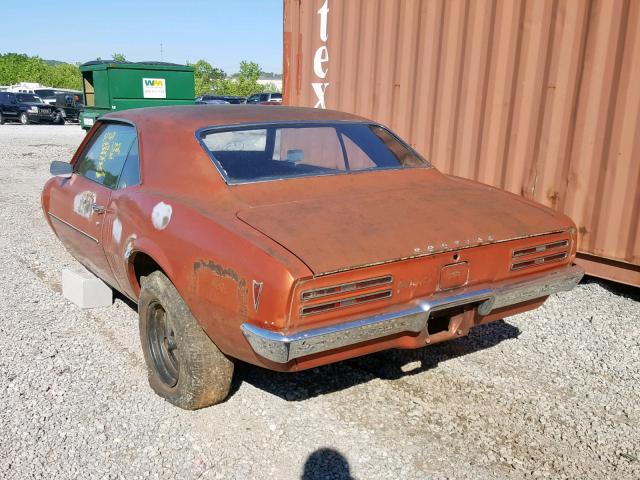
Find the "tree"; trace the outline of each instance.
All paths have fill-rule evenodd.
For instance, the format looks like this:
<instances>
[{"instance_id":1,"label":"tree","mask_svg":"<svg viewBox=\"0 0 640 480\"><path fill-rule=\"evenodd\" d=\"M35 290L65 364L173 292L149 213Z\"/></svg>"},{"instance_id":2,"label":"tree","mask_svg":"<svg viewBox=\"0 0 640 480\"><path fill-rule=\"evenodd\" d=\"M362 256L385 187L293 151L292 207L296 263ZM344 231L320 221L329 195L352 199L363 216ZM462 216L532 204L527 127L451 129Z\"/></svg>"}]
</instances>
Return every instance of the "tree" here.
<instances>
[{"instance_id":1,"label":"tree","mask_svg":"<svg viewBox=\"0 0 640 480\"><path fill-rule=\"evenodd\" d=\"M213 67L212 65L204 60L200 59L196 63L192 65L194 69L195 85L195 92L197 97L212 91L217 90L218 83L226 79L226 73L221 69Z\"/></svg>"},{"instance_id":2,"label":"tree","mask_svg":"<svg viewBox=\"0 0 640 480\"><path fill-rule=\"evenodd\" d=\"M70 88L79 89L81 86L81 75L77 66L64 63L57 63L54 65L49 65L45 61L38 57L30 57L24 54L10 53L5 54L0 54L0 84L5 85L9 85L24 82L33 82L60 88Z\"/></svg>"},{"instance_id":3,"label":"tree","mask_svg":"<svg viewBox=\"0 0 640 480\"><path fill-rule=\"evenodd\" d=\"M70 64L63 63L50 67L50 82L47 84L61 88L65 88L81 90L82 88L82 76L77 66Z\"/></svg>"},{"instance_id":4,"label":"tree","mask_svg":"<svg viewBox=\"0 0 640 480\"><path fill-rule=\"evenodd\" d=\"M119 61L123 62L126 61L125 55L121 53L113 53L113 55L112 56L114 61Z\"/></svg>"},{"instance_id":5,"label":"tree","mask_svg":"<svg viewBox=\"0 0 640 480\"><path fill-rule=\"evenodd\" d=\"M240 96L247 97L255 93L269 91L276 91L274 84L264 85L257 83L262 73L260 66L256 62L242 61L240 64L240 71L232 78L227 78L218 83L215 92L219 94Z\"/></svg>"}]
</instances>

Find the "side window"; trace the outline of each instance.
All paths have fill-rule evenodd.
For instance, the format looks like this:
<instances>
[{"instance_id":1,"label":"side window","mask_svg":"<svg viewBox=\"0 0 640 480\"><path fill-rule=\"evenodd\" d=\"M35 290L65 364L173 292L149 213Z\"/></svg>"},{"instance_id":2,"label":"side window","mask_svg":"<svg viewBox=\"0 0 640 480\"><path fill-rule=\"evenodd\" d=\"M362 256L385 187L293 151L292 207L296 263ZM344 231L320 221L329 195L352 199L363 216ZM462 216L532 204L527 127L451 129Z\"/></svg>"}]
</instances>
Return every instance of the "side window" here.
<instances>
[{"instance_id":1,"label":"side window","mask_svg":"<svg viewBox=\"0 0 640 480\"><path fill-rule=\"evenodd\" d=\"M112 189L116 188L120 174L122 170L127 156L136 138L136 130L132 126L113 123L107 123L102 126L94 136L90 144L76 163L74 171L78 174L107 187Z\"/></svg>"},{"instance_id":2,"label":"side window","mask_svg":"<svg viewBox=\"0 0 640 480\"><path fill-rule=\"evenodd\" d=\"M138 151L138 143L137 138L132 145L128 155L123 169L119 179L117 188L122 189L140 184L139 160Z\"/></svg>"}]
</instances>

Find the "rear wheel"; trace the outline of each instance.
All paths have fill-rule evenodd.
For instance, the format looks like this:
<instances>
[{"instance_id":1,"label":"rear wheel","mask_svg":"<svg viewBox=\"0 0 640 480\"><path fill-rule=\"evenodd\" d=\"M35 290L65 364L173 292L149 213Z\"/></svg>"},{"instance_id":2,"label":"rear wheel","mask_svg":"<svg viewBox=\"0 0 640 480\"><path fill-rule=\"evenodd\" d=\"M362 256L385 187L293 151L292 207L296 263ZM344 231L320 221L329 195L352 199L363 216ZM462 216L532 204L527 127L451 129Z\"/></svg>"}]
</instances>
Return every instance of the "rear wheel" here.
<instances>
[{"instance_id":1,"label":"rear wheel","mask_svg":"<svg viewBox=\"0 0 640 480\"><path fill-rule=\"evenodd\" d=\"M0 125L5 123L5 121L4 117L0 111Z\"/></svg>"},{"instance_id":2,"label":"rear wheel","mask_svg":"<svg viewBox=\"0 0 640 480\"><path fill-rule=\"evenodd\" d=\"M139 301L139 326L142 347L148 371L149 384L157 394L178 407L190 410L206 407L223 401L229 393L233 372L233 362L222 353L204 332L173 285L162 272L157 271L143 278Z\"/></svg>"},{"instance_id":3,"label":"rear wheel","mask_svg":"<svg viewBox=\"0 0 640 480\"><path fill-rule=\"evenodd\" d=\"M20 123L24 125L28 125L30 122L28 115L24 112L22 112L19 117Z\"/></svg>"}]
</instances>

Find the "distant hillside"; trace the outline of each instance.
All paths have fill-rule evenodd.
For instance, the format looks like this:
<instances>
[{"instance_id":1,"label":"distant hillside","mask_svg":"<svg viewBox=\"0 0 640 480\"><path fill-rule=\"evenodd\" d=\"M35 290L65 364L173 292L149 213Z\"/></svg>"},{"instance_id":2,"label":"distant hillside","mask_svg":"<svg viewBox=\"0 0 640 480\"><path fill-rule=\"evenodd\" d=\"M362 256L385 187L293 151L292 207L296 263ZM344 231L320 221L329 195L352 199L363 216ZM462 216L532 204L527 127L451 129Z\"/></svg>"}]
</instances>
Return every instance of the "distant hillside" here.
<instances>
[{"instance_id":1,"label":"distant hillside","mask_svg":"<svg viewBox=\"0 0 640 480\"><path fill-rule=\"evenodd\" d=\"M0 85L11 85L23 82L39 83L43 85L61 88L67 88L80 89L82 85L81 75L79 69L76 65L66 63L54 60L44 60L36 56L29 56L25 54L11 53L0 54Z\"/></svg>"},{"instance_id":2,"label":"distant hillside","mask_svg":"<svg viewBox=\"0 0 640 480\"><path fill-rule=\"evenodd\" d=\"M63 64L67 64L69 62L65 62L56 60L50 60L44 59L43 62L50 66L54 66Z\"/></svg>"}]
</instances>

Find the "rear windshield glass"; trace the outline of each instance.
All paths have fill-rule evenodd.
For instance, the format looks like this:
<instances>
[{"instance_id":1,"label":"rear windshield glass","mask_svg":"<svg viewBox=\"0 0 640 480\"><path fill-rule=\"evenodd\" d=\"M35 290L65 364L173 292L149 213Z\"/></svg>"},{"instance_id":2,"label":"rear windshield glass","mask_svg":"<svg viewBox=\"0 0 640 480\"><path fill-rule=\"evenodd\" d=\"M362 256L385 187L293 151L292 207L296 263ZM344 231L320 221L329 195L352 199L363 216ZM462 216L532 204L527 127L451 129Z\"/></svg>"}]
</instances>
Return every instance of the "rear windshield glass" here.
<instances>
[{"instance_id":1,"label":"rear windshield glass","mask_svg":"<svg viewBox=\"0 0 640 480\"><path fill-rule=\"evenodd\" d=\"M267 125L256 127L240 127L232 129L205 131L201 137L203 143L225 175L228 183L242 183L265 180L310 176L342 174L357 171L421 167L430 166L427 162L383 127L376 125L354 123L334 124Z\"/></svg>"}]
</instances>

